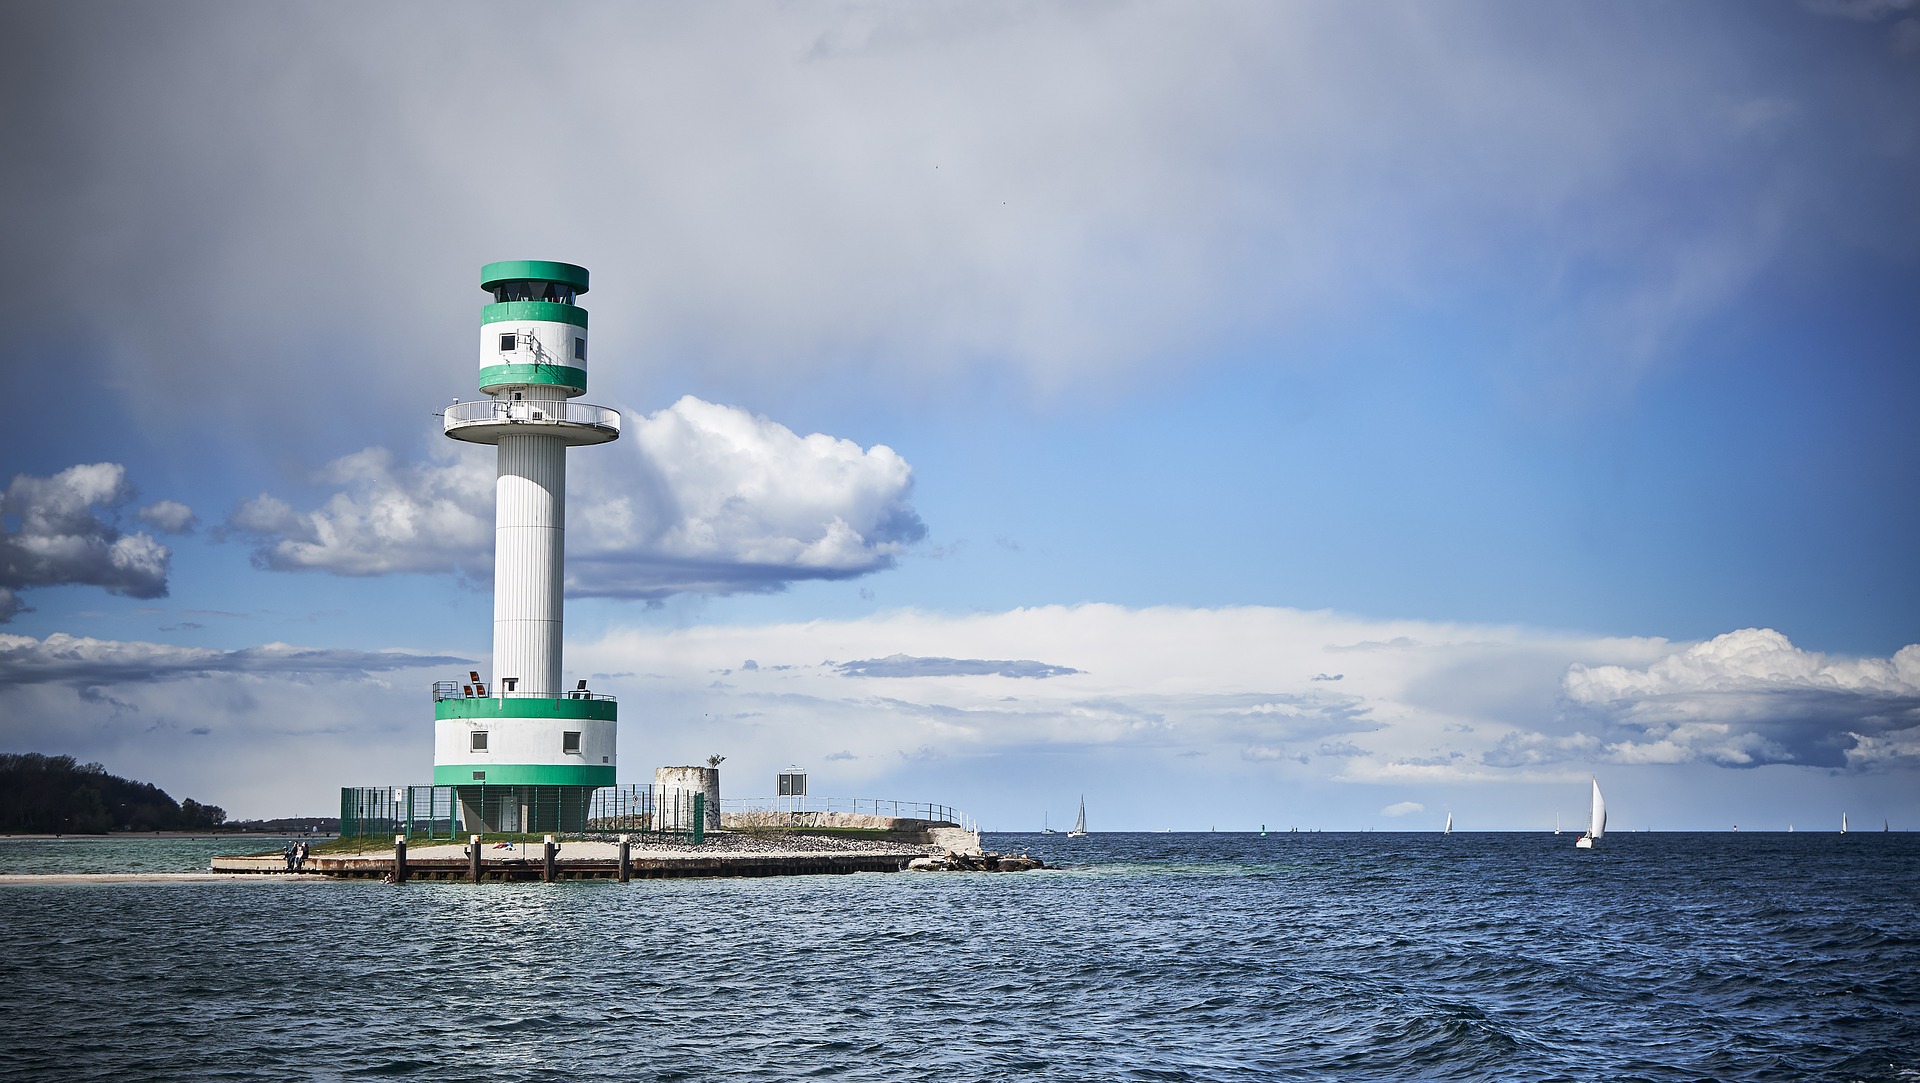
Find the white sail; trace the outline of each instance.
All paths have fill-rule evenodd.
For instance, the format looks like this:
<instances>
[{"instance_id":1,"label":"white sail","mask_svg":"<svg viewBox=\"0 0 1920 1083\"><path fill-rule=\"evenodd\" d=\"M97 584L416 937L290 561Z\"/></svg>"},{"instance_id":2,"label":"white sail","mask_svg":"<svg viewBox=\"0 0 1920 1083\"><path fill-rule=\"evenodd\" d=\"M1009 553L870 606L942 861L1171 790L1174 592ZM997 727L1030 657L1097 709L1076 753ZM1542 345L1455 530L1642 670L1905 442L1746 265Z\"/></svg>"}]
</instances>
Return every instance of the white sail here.
<instances>
[{"instance_id":1,"label":"white sail","mask_svg":"<svg viewBox=\"0 0 1920 1083\"><path fill-rule=\"evenodd\" d=\"M1453 826L1453 818L1450 811L1447 816L1443 830L1443 834L1451 834Z\"/></svg>"},{"instance_id":2,"label":"white sail","mask_svg":"<svg viewBox=\"0 0 1920 1083\"><path fill-rule=\"evenodd\" d=\"M1087 834L1085 813L1084 796L1080 800L1078 815L1074 826L1069 833L1069 837L1082 837Z\"/></svg>"},{"instance_id":3,"label":"white sail","mask_svg":"<svg viewBox=\"0 0 1920 1083\"><path fill-rule=\"evenodd\" d=\"M1604 836L1606 825L1606 810L1604 800L1596 778L1592 783L1589 834L1592 838L1598 839Z\"/></svg>"},{"instance_id":4,"label":"white sail","mask_svg":"<svg viewBox=\"0 0 1920 1083\"><path fill-rule=\"evenodd\" d=\"M1841 833L1847 833L1848 827L1847 814L1843 812L1843 818L1841 830Z\"/></svg>"}]
</instances>

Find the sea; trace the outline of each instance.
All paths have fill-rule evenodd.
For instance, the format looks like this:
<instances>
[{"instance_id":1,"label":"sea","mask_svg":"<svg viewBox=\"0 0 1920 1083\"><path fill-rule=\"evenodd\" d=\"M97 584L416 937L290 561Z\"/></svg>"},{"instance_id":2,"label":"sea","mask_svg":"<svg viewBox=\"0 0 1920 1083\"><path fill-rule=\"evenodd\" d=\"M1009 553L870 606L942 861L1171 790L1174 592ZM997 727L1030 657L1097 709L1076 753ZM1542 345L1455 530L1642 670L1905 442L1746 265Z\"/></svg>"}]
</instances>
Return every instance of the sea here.
<instances>
[{"instance_id":1,"label":"sea","mask_svg":"<svg viewBox=\"0 0 1920 1083\"><path fill-rule=\"evenodd\" d=\"M6 878L23 872L200 870L234 840L0 840L0 1077L57 1080L1021 1080L1920 1081L1920 834L1611 833L1594 851L1576 851L1572 833L1384 833L987 835L988 849L1032 853L1056 869L1004 874L913 873L749 879L504 884L335 882L36 884Z\"/></svg>"}]
</instances>

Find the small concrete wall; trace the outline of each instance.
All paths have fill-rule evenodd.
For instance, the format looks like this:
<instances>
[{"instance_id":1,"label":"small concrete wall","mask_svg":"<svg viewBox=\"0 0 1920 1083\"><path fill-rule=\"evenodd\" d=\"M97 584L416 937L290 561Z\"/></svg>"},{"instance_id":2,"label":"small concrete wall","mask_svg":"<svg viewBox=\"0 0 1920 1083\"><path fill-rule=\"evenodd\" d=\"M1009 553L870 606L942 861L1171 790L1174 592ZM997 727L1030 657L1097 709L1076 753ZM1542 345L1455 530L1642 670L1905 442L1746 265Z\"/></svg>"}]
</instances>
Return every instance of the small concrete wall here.
<instances>
[{"instance_id":1,"label":"small concrete wall","mask_svg":"<svg viewBox=\"0 0 1920 1083\"><path fill-rule=\"evenodd\" d=\"M804 831L810 828L852 828L887 832L890 841L921 845L938 845L952 852L977 855L982 852L979 835L943 821L938 822L915 818L823 811L788 812L760 811L728 812L721 818L724 829L739 831L791 830Z\"/></svg>"},{"instance_id":2,"label":"small concrete wall","mask_svg":"<svg viewBox=\"0 0 1920 1083\"><path fill-rule=\"evenodd\" d=\"M686 766L657 767L655 775L655 786L705 793L705 830L718 831L722 826L720 806L720 773L717 767ZM681 828L692 826L675 824L666 826Z\"/></svg>"}]
</instances>

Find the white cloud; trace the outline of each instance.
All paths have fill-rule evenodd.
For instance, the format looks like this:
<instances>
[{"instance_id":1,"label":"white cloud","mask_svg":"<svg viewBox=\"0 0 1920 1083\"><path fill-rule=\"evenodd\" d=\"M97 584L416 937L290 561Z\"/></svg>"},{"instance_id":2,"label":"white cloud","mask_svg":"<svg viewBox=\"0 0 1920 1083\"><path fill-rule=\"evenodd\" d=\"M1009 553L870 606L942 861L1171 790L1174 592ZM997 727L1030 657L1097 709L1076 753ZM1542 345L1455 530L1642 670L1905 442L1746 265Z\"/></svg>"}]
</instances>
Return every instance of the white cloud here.
<instances>
[{"instance_id":1,"label":"white cloud","mask_svg":"<svg viewBox=\"0 0 1920 1083\"><path fill-rule=\"evenodd\" d=\"M140 520L166 533L181 534L191 532L197 523L197 517L189 506L173 500L163 500L139 509L137 516Z\"/></svg>"},{"instance_id":2,"label":"white cloud","mask_svg":"<svg viewBox=\"0 0 1920 1083\"><path fill-rule=\"evenodd\" d=\"M234 816L324 815L338 807L339 787L425 781L431 762L431 681L468 667L464 658L386 650L362 651L269 644L234 651L55 634L42 638L0 634L0 747L65 754L105 763L120 773L222 804Z\"/></svg>"},{"instance_id":3,"label":"white cloud","mask_svg":"<svg viewBox=\"0 0 1920 1083\"><path fill-rule=\"evenodd\" d=\"M1790 763L1834 767L1882 762L1920 738L1920 645L1906 646L1889 659L1836 658L1801 650L1776 630L1751 628L1731 632L1678 651L1644 667L1574 665L1565 676L1564 689L1568 705L1591 720L1614 729L1620 735L1605 746L1612 759L1632 763L1677 763L1701 760L1732 766Z\"/></svg>"},{"instance_id":4,"label":"white cloud","mask_svg":"<svg viewBox=\"0 0 1920 1083\"><path fill-rule=\"evenodd\" d=\"M1775 633L1737 632L1704 644L1676 645L1657 639L1580 638L1510 627L1371 620L1277 608L1183 609L1080 605L958 616L903 612L857 620L620 633L569 649L573 666L627 676L610 682L668 717L705 719L701 741L757 750L740 757L802 762L844 752L848 777L880 777L900 754L918 749L997 763L1059 755L1142 757L1143 764L1191 755L1222 770L1266 772L1271 783L1313 780L1359 785L1446 785L1574 780L1603 764L1744 767L1778 762L1823 767L1894 765L1913 745L1915 700L1907 688L1920 646L1887 660L1822 658L1793 650ZM908 660L1038 658L1055 672L1042 681L999 664L901 665L877 681L846 660L897 656ZM1342 682L1317 680L1337 664Z\"/></svg>"},{"instance_id":5,"label":"white cloud","mask_svg":"<svg viewBox=\"0 0 1920 1083\"><path fill-rule=\"evenodd\" d=\"M778 589L792 579L847 578L885 569L926 531L910 502L913 470L894 450L881 444L865 449L851 441L817 433L803 437L767 418L685 395L670 407L642 418L630 430L635 455L606 474L590 475L584 498L569 504L570 549L568 558L570 589L581 594L656 598L679 592L727 593Z\"/></svg>"},{"instance_id":6,"label":"white cloud","mask_svg":"<svg viewBox=\"0 0 1920 1083\"><path fill-rule=\"evenodd\" d=\"M610 447L572 453L569 468L567 573L569 594L653 598L684 592L726 593L777 590L793 580L852 577L883 569L926 531L911 505L912 470L884 444L868 448L818 433L803 437L771 420L688 396L671 407L629 422L626 438ZM330 463L322 480L347 487L313 511L300 512L269 494L247 502L228 520L227 530L257 537L256 563L277 570L315 570L347 575L458 571L477 579L491 574L495 458L479 449L446 447L425 464L399 464L383 449L369 449Z\"/></svg>"},{"instance_id":7,"label":"white cloud","mask_svg":"<svg viewBox=\"0 0 1920 1083\"><path fill-rule=\"evenodd\" d=\"M184 677L230 674L364 677L391 670L468 664L465 658L399 652L300 647L281 643L231 650L190 647L149 642L105 640L54 633L42 639L0 633L0 687L54 684L115 686Z\"/></svg>"},{"instance_id":8,"label":"white cloud","mask_svg":"<svg viewBox=\"0 0 1920 1083\"><path fill-rule=\"evenodd\" d=\"M1191 754L1209 763L1236 762L1279 779L1310 778L1357 782L1410 777L1441 783L1572 769L1529 764L1500 770L1479 761L1504 738L1552 718L1559 679L1572 660L1641 660L1657 649L1644 641L1577 640L1510 628L1377 621L1275 608L1184 609L1081 605L959 616L904 612L858 620L622 632L568 649L574 666L628 677L594 681L641 696L660 717L704 719L701 740L744 748L742 770L758 757L801 762L845 751L848 777L878 778L901 753L926 748L951 756L989 759L1118 754L1159 760ZM990 663L891 666L884 682L862 675L869 664L844 659L913 660L1041 659L1051 675L1035 681L1027 668ZM1520 675L1491 681L1482 672L1502 663ZM1392 650L1354 650L1368 641L1403 643ZM1342 682L1318 680L1337 660ZM677 740L675 726L665 726L656 739ZM744 656L757 660L755 669L735 668Z\"/></svg>"},{"instance_id":9,"label":"white cloud","mask_svg":"<svg viewBox=\"0 0 1920 1083\"><path fill-rule=\"evenodd\" d=\"M301 512L267 493L244 503L227 521L225 530L258 538L253 560L261 567L282 571L319 570L341 575L381 575L402 572L460 572L481 576L490 575L495 474L492 455L460 454L464 449L437 445L432 460L417 464L396 463L390 450L372 447L334 461L320 473L323 484L347 486L313 511Z\"/></svg>"},{"instance_id":10,"label":"white cloud","mask_svg":"<svg viewBox=\"0 0 1920 1083\"><path fill-rule=\"evenodd\" d=\"M1707 644L1569 637L1520 628L1377 620L1276 608L1184 609L1083 605L964 615L899 612L853 620L621 630L567 647L570 669L621 700L622 780L645 780L654 766L726 754L729 794L760 794L781 767L813 764L822 795L947 799L975 810L1025 806L1035 792L1101 794L1102 805L1148 827L1230 808L1255 821L1310 822L1339 808L1345 823L1437 807L1431 792L1502 794L1539 784L1581 797L1587 773L1611 764L1610 794L1645 810L1656 798L1629 799L1637 773L1708 772L1777 760L1788 744L1744 714L1713 715L1711 703L1658 727L1613 720L1562 700L1561 676L1608 684L1641 703L1649 687L1694 689L1721 679L1756 680L1796 703L1778 674L1787 665L1806 683L1911 672L1915 648L1887 661L1797 657L1767 633L1736 633ZM165 765L196 792L243 814L281 814L296 791L306 810L324 810L331 786L421 781L431 761L426 683L461 658L271 646L231 651L55 636L0 636L0 737L7 744L113 762L120 752ZM1854 733L1832 764L1900 779L1920 765L1920 729L1861 730L1858 711L1835 728ZM1019 669L929 666L884 679L854 675L840 659L1042 658L1061 671L1038 681ZM256 780L297 748L296 790L278 796ZM188 749L198 728L239 749L212 760ZM1498 805L1476 811L1476 822L1514 822ZM1337 660L1345 678L1336 685L1313 679ZM1484 675L1503 668L1517 675L1503 684Z\"/></svg>"},{"instance_id":11,"label":"white cloud","mask_svg":"<svg viewBox=\"0 0 1920 1083\"><path fill-rule=\"evenodd\" d=\"M1419 812L1425 811L1425 806L1419 802L1411 801L1403 801L1385 807L1380 810L1380 814L1389 817L1400 817Z\"/></svg>"},{"instance_id":12,"label":"white cloud","mask_svg":"<svg viewBox=\"0 0 1920 1083\"><path fill-rule=\"evenodd\" d=\"M138 599L166 596L171 551L146 533L122 533L117 524L119 510L134 497L123 465L107 462L72 466L48 478L17 474L0 500L0 624L8 620L24 607L17 591L23 588L64 584L85 584ZM18 529L7 529L5 521L17 518Z\"/></svg>"}]
</instances>

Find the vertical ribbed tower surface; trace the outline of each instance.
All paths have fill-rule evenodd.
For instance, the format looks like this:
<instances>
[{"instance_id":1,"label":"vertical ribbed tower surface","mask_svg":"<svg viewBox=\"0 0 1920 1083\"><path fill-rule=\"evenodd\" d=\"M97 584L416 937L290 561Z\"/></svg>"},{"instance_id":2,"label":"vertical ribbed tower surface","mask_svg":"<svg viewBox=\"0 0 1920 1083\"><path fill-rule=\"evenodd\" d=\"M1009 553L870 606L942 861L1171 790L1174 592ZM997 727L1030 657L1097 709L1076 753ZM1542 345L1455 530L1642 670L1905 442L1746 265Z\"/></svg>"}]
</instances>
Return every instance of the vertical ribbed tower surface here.
<instances>
[{"instance_id":1,"label":"vertical ribbed tower surface","mask_svg":"<svg viewBox=\"0 0 1920 1083\"><path fill-rule=\"evenodd\" d=\"M435 785L458 785L469 820L485 830L549 830L560 826L534 809L582 807L592 789L615 781L616 705L610 697L564 686L562 670L566 448L617 440L620 418L614 410L573 401L587 389L587 312L576 301L589 288L586 268L548 261L505 261L484 266L481 285L494 299L482 309L478 386L485 399L454 403L443 415L447 437L497 447L493 672L484 678L436 685Z\"/></svg>"}]
</instances>

